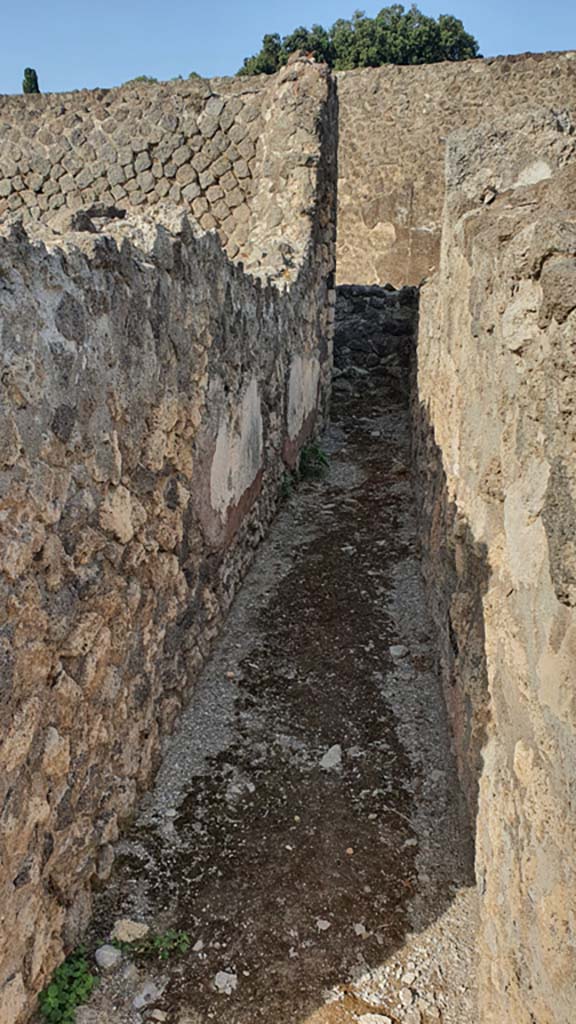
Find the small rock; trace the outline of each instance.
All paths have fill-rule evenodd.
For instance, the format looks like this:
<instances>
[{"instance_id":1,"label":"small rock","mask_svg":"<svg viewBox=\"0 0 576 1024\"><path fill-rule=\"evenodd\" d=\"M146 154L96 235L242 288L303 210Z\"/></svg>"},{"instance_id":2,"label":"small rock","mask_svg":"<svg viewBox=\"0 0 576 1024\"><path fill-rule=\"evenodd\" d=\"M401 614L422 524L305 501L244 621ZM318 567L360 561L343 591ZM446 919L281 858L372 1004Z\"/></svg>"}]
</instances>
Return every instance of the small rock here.
<instances>
[{"instance_id":1,"label":"small rock","mask_svg":"<svg viewBox=\"0 0 576 1024\"><path fill-rule=\"evenodd\" d=\"M196 953L197 953L202 951L204 947L204 943L203 940L199 939L194 945L191 950Z\"/></svg>"},{"instance_id":2,"label":"small rock","mask_svg":"<svg viewBox=\"0 0 576 1024\"><path fill-rule=\"evenodd\" d=\"M316 926L319 931L324 931L330 928L332 924L328 921L323 919L316 919Z\"/></svg>"},{"instance_id":3,"label":"small rock","mask_svg":"<svg viewBox=\"0 0 576 1024\"><path fill-rule=\"evenodd\" d=\"M368 934L366 927L361 923L356 923L353 925L353 929L356 935L360 937L366 937Z\"/></svg>"},{"instance_id":4,"label":"small rock","mask_svg":"<svg viewBox=\"0 0 576 1024\"><path fill-rule=\"evenodd\" d=\"M238 982L237 975L231 972L221 971L216 974L214 981L214 986L219 993L230 995L234 992L237 987Z\"/></svg>"},{"instance_id":5,"label":"small rock","mask_svg":"<svg viewBox=\"0 0 576 1024\"><path fill-rule=\"evenodd\" d=\"M162 990L157 987L155 983L151 981L147 981L142 984L137 991L132 1003L135 1009L142 1009L158 1001L162 994Z\"/></svg>"},{"instance_id":6,"label":"small rock","mask_svg":"<svg viewBox=\"0 0 576 1024\"><path fill-rule=\"evenodd\" d=\"M402 1005L406 1007L410 1007L413 1002L413 995L412 991L408 988L402 988L399 993L399 999Z\"/></svg>"},{"instance_id":7,"label":"small rock","mask_svg":"<svg viewBox=\"0 0 576 1024\"><path fill-rule=\"evenodd\" d=\"M404 1018L404 1024L422 1024L422 1016L417 1008L413 1007L413 1008L408 1009Z\"/></svg>"},{"instance_id":8,"label":"small rock","mask_svg":"<svg viewBox=\"0 0 576 1024\"><path fill-rule=\"evenodd\" d=\"M149 1014L149 1019L156 1021L163 1022L168 1019L168 1014L164 1011L159 1009L155 1009Z\"/></svg>"},{"instance_id":9,"label":"small rock","mask_svg":"<svg viewBox=\"0 0 576 1024\"><path fill-rule=\"evenodd\" d=\"M402 658L406 656L409 652L407 647L403 645L392 645L389 649L390 653L393 658Z\"/></svg>"},{"instance_id":10,"label":"small rock","mask_svg":"<svg viewBox=\"0 0 576 1024\"><path fill-rule=\"evenodd\" d=\"M122 958L122 954L120 950L111 945L106 944L98 948L95 953L95 960L99 968L106 971L116 967Z\"/></svg>"},{"instance_id":11,"label":"small rock","mask_svg":"<svg viewBox=\"0 0 576 1024\"><path fill-rule=\"evenodd\" d=\"M130 943L142 939L147 936L150 930L149 926L142 922L138 922L127 918L125 919L119 919L115 924L112 932L111 937L121 942L125 942Z\"/></svg>"},{"instance_id":12,"label":"small rock","mask_svg":"<svg viewBox=\"0 0 576 1024\"><path fill-rule=\"evenodd\" d=\"M320 761L320 766L325 770L330 770L339 766L340 766L342 759L342 747L338 744L336 744L329 748Z\"/></svg>"},{"instance_id":13,"label":"small rock","mask_svg":"<svg viewBox=\"0 0 576 1024\"><path fill-rule=\"evenodd\" d=\"M361 1016L359 1019L360 1024L393 1024L392 1019L388 1016L375 1013L369 1013Z\"/></svg>"},{"instance_id":14,"label":"small rock","mask_svg":"<svg viewBox=\"0 0 576 1024\"><path fill-rule=\"evenodd\" d=\"M407 971L402 977L402 981L404 985L409 986L413 985L416 979L416 974L411 971Z\"/></svg>"},{"instance_id":15,"label":"small rock","mask_svg":"<svg viewBox=\"0 0 576 1024\"><path fill-rule=\"evenodd\" d=\"M229 784L225 793L225 797L227 801L233 803L255 792L255 784L245 778L235 780Z\"/></svg>"}]
</instances>

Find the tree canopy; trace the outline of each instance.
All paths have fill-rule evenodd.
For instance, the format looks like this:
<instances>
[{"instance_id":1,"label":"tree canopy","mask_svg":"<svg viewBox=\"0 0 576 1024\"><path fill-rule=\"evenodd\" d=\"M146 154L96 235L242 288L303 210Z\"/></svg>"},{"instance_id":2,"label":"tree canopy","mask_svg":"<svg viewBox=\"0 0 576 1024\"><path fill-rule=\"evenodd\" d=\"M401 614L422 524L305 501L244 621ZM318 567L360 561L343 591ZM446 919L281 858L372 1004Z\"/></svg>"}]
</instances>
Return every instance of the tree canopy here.
<instances>
[{"instance_id":1,"label":"tree canopy","mask_svg":"<svg viewBox=\"0 0 576 1024\"><path fill-rule=\"evenodd\" d=\"M478 44L474 37L465 31L462 21L450 15L441 15L436 19L425 15L414 5L407 11L400 3L381 9L372 19L361 11L356 11L350 19L339 19L328 29L315 24L309 29L301 26L283 38L278 34L265 34L259 53L245 59L239 75L271 74L279 70L294 51L303 50L336 70L346 70L363 67L374 67L389 63L405 65L464 60L479 57Z\"/></svg>"}]
</instances>

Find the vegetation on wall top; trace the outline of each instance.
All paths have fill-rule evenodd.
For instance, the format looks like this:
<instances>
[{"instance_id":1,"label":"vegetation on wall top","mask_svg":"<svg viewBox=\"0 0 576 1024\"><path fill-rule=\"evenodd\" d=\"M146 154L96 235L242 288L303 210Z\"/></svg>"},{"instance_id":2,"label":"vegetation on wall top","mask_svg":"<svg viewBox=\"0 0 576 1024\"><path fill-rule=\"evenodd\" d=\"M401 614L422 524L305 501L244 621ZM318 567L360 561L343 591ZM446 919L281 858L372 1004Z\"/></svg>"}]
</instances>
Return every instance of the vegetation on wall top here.
<instances>
[{"instance_id":1,"label":"vegetation on wall top","mask_svg":"<svg viewBox=\"0 0 576 1024\"><path fill-rule=\"evenodd\" d=\"M300 27L281 39L280 34L266 34L259 53L245 59L238 75L273 74L285 64L291 53L300 50L309 53L335 70L346 70L364 67L374 67L389 63L404 65L463 60L479 57L478 44L475 38L465 31L462 21L450 15L440 15L437 19L424 15L414 4L407 12L401 3L384 8L372 18L357 10L350 19L338 19L328 30L317 24L310 29Z\"/></svg>"}]
</instances>

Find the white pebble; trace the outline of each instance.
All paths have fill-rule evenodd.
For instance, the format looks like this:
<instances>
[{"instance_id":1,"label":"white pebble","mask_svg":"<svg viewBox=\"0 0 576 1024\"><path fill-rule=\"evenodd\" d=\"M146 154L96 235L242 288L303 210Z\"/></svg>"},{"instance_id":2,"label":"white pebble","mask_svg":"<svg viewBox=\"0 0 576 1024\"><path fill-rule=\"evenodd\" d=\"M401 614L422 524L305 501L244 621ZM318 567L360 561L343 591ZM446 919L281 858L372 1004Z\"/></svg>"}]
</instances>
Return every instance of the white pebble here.
<instances>
[{"instance_id":1,"label":"white pebble","mask_svg":"<svg viewBox=\"0 0 576 1024\"><path fill-rule=\"evenodd\" d=\"M340 766L342 759L342 747L337 743L327 750L320 762L320 766L325 770L329 770Z\"/></svg>"},{"instance_id":2,"label":"white pebble","mask_svg":"<svg viewBox=\"0 0 576 1024\"><path fill-rule=\"evenodd\" d=\"M237 987L238 981L237 976L235 973L224 971L219 971L214 978L214 986L218 992L222 994L231 995Z\"/></svg>"},{"instance_id":3,"label":"white pebble","mask_svg":"<svg viewBox=\"0 0 576 1024\"><path fill-rule=\"evenodd\" d=\"M95 960L99 968L103 970L109 970L115 967L122 959L122 954L120 950L109 944L102 946L95 951Z\"/></svg>"}]
</instances>

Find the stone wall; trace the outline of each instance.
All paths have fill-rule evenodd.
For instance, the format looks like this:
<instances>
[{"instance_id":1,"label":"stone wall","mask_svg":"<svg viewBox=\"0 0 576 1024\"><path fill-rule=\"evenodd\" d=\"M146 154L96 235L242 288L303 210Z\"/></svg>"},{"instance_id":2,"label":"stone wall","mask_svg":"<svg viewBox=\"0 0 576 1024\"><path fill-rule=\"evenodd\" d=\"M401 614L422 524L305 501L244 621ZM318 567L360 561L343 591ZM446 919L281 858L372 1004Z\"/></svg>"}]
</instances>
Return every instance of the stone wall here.
<instances>
[{"instance_id":1,"label":"stone wall","mask_svg":"<svg viewBox=\"0 0 576 1024\"><path fill-rule=\"evenodd\" d=\"M309 118L325 85L326 70L299 56L278 75L154 84L134 83L115 89L59 94L0 97L0 219L13 214L67 226L70 215L97 202L124 208L148 208L167 200L181 206L206 229L217 228L230 256L254 271L281 255L284 261L277 273L288 273L307 238L294 221L294 190L313 180L315 153ZM338 282L355 284L417 284L438 265L444 182L443 167L446 135L456 128L476 125L487 118L542 107L576 109L576 54L569 52L516 56L410 67L386 66L336 74L339 102L339 205Z\"/></svg>"},{"instance_id":2,"label":"stone wall","mask_svg":"<svg viewBox=\"0 0 576 1024\"><path fill-rule=\"evenodd\" d=\"M444 186L444 155L446 135L458 127L471 127L491 118L542 107L576 110L576 53L548 53L410 67L389 66L337 74L339 105L339 204L338 281L342 283L417 284L438 265Z\"/></svg>"},{"instance_id":3,"label":"stone wall","mask_svg":"<svg viewBox=\"0 0 576 1024\"><path fill-rule=\"evenodd\" d=\"M98 203L123 209L150 209L165 201L179 205L206 230L217 229L230 257L242 262L250 271L277 266L277 275L290 277L309 239L302 215L309 210L318 159L315 117L327 88L327 69L298 57L278 75L154 84L138 82L114 89L56 94L0 97L0 221L13 213L27 222L39 219L67 231L71 215Z\"/></svg>"},{"instance_id":4,"label":"stone wall","mask_svg":"<svg viewBox=\"0 0 576 1024\"><path fill-rule=\"evenodd\" d=\"M569 115L548 112L523 115L456 135L449 145L440 273L421 293L416 428L426 575L440 642L442 672L461 772L477 822L477 869L482 921L479 945L482 1024L570 1024L574 1019L576 983L576 823L573 770L576 763L576 401L576 136Z\"/></svg>"},{"instance_id":5,"label":"stone wall","mask_svg":"<svg viewBox=\"0 0 576 1024\"><path fill-rule=\"evenodd\" d=\"M255 549L275 510L284 473L324 419L329 389L333 311L335 168L334 96L326 75L306 64L300 78L287 68L283 95L303 140L302 162L283 159L282 173L291 186L280 202L292 205L292 235L300 241L287 266L285 250L269 251L255 278L226 256L215 232L202 233L176 206L157 203L149 214L133 211L124 219L82 214L63 237L33 219L25 230L16 224L0 238L0 801L0 1021L15 1024L26 1016L31 1000L66 950L78 940L90 911L90 884L109 875L117 831L158 763L162 738L171 730ZM266 188L273 208L279 167L270 163Z\"/></svg>"},{"instance_id":6,"label":"stone wall","mask_svg":"<svg viewBox=\"0 0 576 1024\"><path fill-rule=\"evenodd\" d=\"M401 369L405 385L409 385L409 369L412 359L418 315L418 289L407 287L397 290L389 287L353 285L343 285L336 288L336 300L334 342L334 363L336 370L344 370L351 365L375 376L386 374L388 366L394 361Z\"/></svg>"},{"instance_id":7,"label":"stone wall","mask_svg":"<svg viewBox=\"0 0 576 1024\"><path fill-rule=\"evenodd\" d=\"M344 400L358 394L358 386L364 386L367 395L376 388L382 392L381 397L392 402L400 399L408 406L410 399L418 319L418 289L410 287L396 290L389 287L343 285L336 288L334 339L333 398Z\"/></svg>"}]
</instances>

